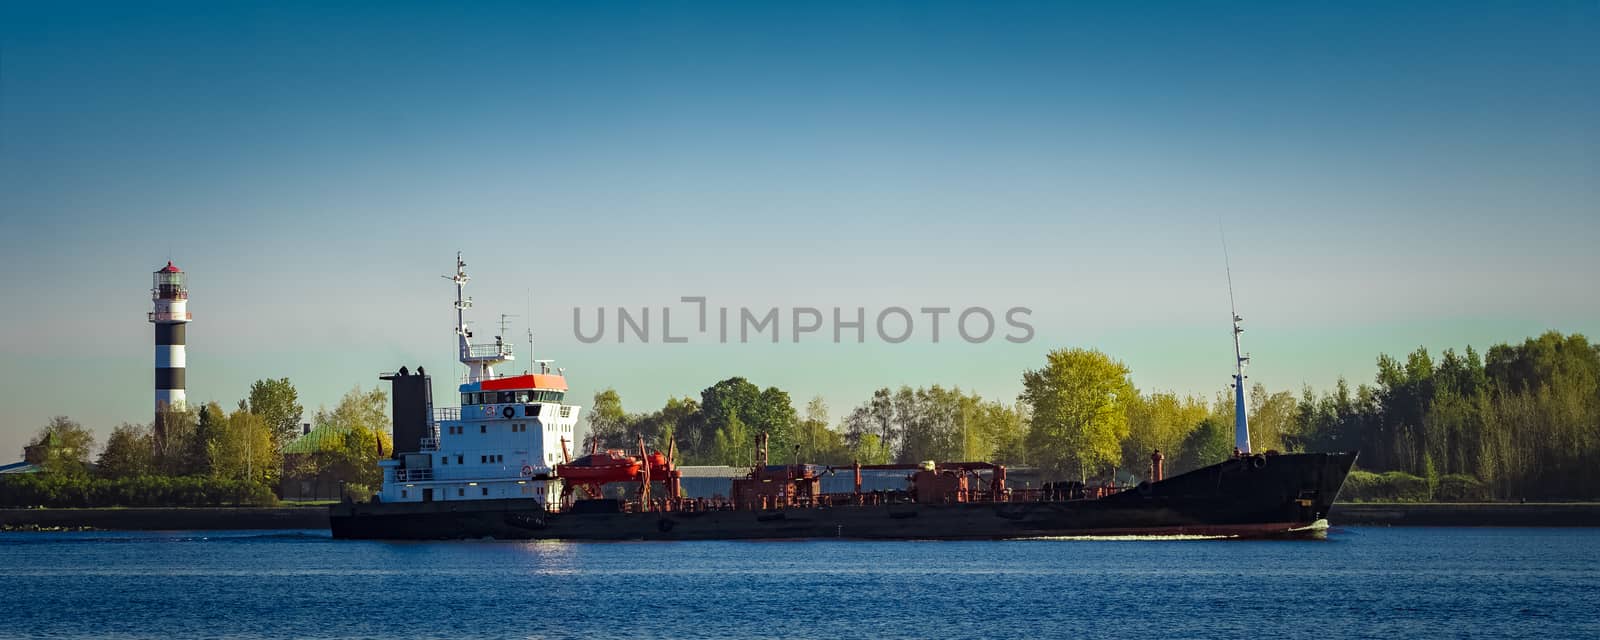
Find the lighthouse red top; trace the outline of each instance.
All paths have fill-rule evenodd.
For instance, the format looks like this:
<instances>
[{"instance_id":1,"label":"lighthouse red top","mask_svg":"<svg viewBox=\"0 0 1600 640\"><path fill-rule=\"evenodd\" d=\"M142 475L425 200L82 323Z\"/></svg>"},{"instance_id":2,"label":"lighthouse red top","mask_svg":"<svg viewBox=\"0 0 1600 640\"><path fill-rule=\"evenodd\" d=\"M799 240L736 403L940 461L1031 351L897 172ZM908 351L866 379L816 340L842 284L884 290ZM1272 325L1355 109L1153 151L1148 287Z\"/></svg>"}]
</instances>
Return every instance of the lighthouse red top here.
<instances>
[{"instance_id":1,"label":"lighthouse red top","mask_svg":"<svg viewBox=\"0 0 1600 640\"><path fill-rule=\"evenodd\" d=\"M169 260L166 265L166 266L159 270L159 273L178 273L182 270L178 268Z\"/></svg>"}]
</instances>

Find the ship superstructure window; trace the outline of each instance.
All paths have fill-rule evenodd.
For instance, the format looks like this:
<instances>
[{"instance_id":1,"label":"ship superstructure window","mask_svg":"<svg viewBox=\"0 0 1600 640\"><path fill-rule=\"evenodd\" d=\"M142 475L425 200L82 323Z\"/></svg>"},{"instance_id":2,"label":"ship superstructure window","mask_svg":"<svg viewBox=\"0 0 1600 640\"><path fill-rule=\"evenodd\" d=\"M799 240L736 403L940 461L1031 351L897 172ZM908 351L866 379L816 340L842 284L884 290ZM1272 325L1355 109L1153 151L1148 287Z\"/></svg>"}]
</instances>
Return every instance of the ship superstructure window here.
<instances>
[{"instance_id":1,"label":"ship superstructure window","mask_svg":"<svg viewBox=\"0 0 1600 640\"><path fill-rule=\"evenodd\" d=\"M469 405L474 404L474 395L471 393L461 393L461 403L464 405Z\"/></svg>"},{"instance_id":2,"label":"ship superstructure window","mask_svg":"<svg viewBox=\"0 0 1600 640\"><path fill-rule=\"evenodd\" d=\"M487 425L480 425L480 433L487 433Z\"/></svg>"},{"instance_id":3,"label":"ship superstructure window","mask_svg":"<svg viewBox=\"0 0 1600 640\"><path fill-rule=\"evenodd\" d=\"M482 487L482 494L483 496L487 496L489 495L489 491L488 487Z\"/></svg>"},{"instance_id":4,"label":"ship superstructure window","mask_svg":"<svg viewBox=\"0 0 1600 640\"><path fill-rule=\"evenodd\" d=\"M538 416L540 412L540 407L543 405L534 404L524 405L524 416L529 417Z\"/></svg>"},{"instance_id":5,"label":"ship superstructure window","mask_svg":"<svg viewBox=\"0 0 1600 640\"><path fill-rule=\"evenodd\" d=\"M464 488L458 488L458 497L464 497Z\"/></svg>"},{"instance_id":6,"label":"ship superstructure window","mask_svg":"<svg viewBox=\"0 0 1600 640\"><path fill-rule=\"evenodd\" d=\"M464 464L464 456L461 454L457 454L456 458L456 462L459 466L459 464Z\"/></svg>"},{"instance_id":7,"label":"ship superstructure window","mask_svg":"<svg viewBox=\"0 0 1600 640\"><path fill-rule=\"evenodd\" d=\"M515 392L515 397L514 402L524 404L529 403L531 391L522 390Z\"/></svg>"},{"instance_id":8,"label":"ship superstructure window","mask_svg":"<svg viewBox=\"0 0 1600 640\"><path fill-rule=\"evenodd\" d=\"M401 493L401 497L403 498L407 498L408 496L408 491L404 489L402 489Z\"/></svg>"}]
</instances>

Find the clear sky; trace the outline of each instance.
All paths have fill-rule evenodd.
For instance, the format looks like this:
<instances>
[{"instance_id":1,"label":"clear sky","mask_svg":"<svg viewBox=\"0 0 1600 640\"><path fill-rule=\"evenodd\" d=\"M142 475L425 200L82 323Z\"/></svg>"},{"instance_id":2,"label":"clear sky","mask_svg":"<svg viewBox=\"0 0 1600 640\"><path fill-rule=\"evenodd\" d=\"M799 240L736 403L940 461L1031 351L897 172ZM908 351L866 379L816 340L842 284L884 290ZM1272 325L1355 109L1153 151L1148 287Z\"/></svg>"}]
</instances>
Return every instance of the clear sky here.
<instances>
[{"instance_id":1,"label":"clear sky","mask_svg":"<svg viewBox=\"0 0 1600 640\"><path fill-rule=\"evenodd\" d=\"M613 385L629 410L645 410L734 374L828 401L836 418L880 386L945 384L1008 400L1051 347L1095 346L1129 363L1140 388L1211 394L1227 385L1231 357L1219 222L1226 226L1253 380L1277 390L1371 380L1376 353L1518 340L1546 329L1599 334L1600 6L1594 2L950 3L899 3L398 3L4 3L0 14L0 246L9 273L0 280L0 461L18 458L23 441L52 415L67 414L106 434L117 422L149 420L153 385L149 274L170 258L191 274L188 398L233 405L255 378L291 377L310 411L402 364L433 369L441 403L450 396L454 346L447 274L459 249L472 267L480 336L510 312L517 343L532 323L540 356L559 359L580 398ZM1036 336L1027 344L915 338L901 344L756 343L584 344L573 338L573 308L674 306L674 334L690 320L678 297L700 295L714 306L1031 307Z\"/></svg>"}]
</instances>

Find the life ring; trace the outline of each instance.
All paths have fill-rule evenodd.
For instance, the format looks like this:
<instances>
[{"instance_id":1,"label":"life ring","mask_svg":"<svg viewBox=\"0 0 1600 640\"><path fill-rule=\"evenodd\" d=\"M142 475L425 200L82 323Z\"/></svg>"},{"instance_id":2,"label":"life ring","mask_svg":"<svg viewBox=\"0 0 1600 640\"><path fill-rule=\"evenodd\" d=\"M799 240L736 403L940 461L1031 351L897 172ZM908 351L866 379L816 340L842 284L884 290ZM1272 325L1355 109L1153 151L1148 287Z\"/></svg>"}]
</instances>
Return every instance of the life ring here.
<instances>
[{"instance_id":1,"label":"life ring","mask_svg":"<svg viewBox=\"0 0 1600 640\"><path fill-rule=\"evenodd\" d=\"M1153 493L1153 484L1148 481L1143 481L1136 486L1137 491L1141 496L1150 497Z\"/></svg>"},{"instance_id":2,"label":"life ring","mask_svg":"<svg viewBox=\"0 0 1600 640\"><path fill-rule=\"evenodd\" d=\"M509 419L515 417L515 408L512 406L506 406L502 409L501 413L505 418Z\"/></svg>"},{"instance_id":3,"label":"life ring","mask_svg":"<svg viewBox=\"0 0 1600 640\"><path fill-rule=\"evenodd\" d=\"M531 477L534 473L534 469L529 465L524 465L521 469L522 476L527 477Z\"/></svg>"},{"instance_id":4,"label":"life ring","mask_svg":"<svg viewBox=\"0 0 1600 640\"><path fill-rule=\"evenodd\" d=\"M1263 469L1267 463L1266 457L1260 454L1249 457L1249 465L1251 469L1256 470Z\"/></svg>"}]
</instances>

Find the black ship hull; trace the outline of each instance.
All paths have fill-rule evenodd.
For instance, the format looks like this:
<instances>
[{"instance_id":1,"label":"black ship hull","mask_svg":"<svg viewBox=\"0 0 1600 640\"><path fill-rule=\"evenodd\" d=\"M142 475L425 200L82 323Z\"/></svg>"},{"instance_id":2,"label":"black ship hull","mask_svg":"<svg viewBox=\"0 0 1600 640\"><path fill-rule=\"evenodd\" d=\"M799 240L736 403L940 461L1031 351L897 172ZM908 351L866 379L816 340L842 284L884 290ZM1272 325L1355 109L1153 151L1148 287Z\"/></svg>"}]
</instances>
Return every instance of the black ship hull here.
<instances>
[{"instance_id":1,"label":"black ship hull","mask_svg":"<svg viewBox=\"0 0 1600 640\"><path fill-rule=\"evenodd\" d=\"M989 539L1105 535L1194 535L1254 537L1291 536L1314 532L1325 518L1355 460L1356 453L1292 454L1238 458L1098 499L1048 501L935 504L910 503L765 510L719 510L690 512L548 513L535 500L484 500L417 503L348 503L330 506L331 527L334 538L411 540L454 539L677 540L836 538L879 539Z\"/></svg>"}]
</instances>

